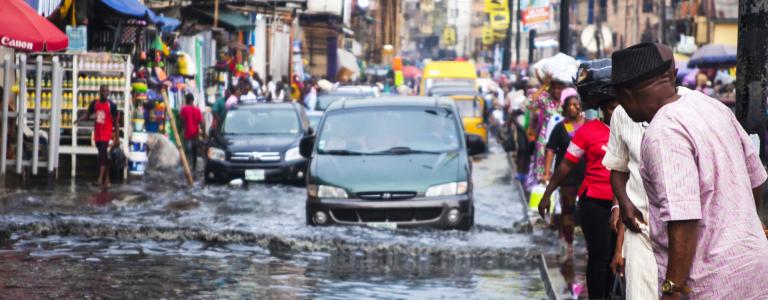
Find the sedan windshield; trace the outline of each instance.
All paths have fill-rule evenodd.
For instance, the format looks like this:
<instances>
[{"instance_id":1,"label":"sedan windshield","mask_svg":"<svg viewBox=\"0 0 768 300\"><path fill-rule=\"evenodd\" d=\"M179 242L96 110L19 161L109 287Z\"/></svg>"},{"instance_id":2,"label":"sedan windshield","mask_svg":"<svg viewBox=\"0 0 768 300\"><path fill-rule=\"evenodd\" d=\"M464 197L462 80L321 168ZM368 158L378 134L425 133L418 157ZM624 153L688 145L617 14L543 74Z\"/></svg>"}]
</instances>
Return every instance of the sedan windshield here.
<instances>
[{"instance_id":1,"label":"sedan windshield","mask_svg":"<svg viewBox=\"0 0 768 300\"><path fill-rule=\"evenodd\" d=\"M223 126L223 134L237 134L270 135L298 134L300 131L300 123L296 112L292 110L279 109L275 110L251 109L242 109L238 110L232 110L227 113Z\"/></svg>"},{"instance_id":2,"label":"sedan windshield","mask_svg":"<svg viewBox=\"0 0 768 300\"><path fill-rule=\"evenodd\" d=\"M451 111L443 108L403 108L388 110L362 110L340 111L327 116L318 139L318 152L322 154L351 155L373 155L423 153L438 153L454 151L458 150L460 143L458 125Z\"/></svg>"}]
</instances>

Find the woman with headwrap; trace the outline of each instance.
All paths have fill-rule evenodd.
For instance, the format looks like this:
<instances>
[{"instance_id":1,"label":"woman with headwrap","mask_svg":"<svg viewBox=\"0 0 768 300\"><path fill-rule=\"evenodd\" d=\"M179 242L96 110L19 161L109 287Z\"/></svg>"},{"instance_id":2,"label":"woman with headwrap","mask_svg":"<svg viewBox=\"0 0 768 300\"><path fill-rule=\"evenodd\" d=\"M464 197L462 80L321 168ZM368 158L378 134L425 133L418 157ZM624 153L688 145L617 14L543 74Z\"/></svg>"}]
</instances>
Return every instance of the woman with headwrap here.
<instances>
[{"instance_id":1,"label":"woman with headwrap","mask_svg":"<svg viewBox=\"0 0 768 300\"><path fill-rule=\"evenodd\" d=\"M528 191L538 183L544 174L545 150L548 132L548 125L550 118L561 113L561 103L560 101L561 93L566 86L566 83L557 80L553 80L549 83L548 92L533 96L529 109L530 115L530 120L528 130L529 139L533 137L534 145L528 175L525 186Z\"/></svg>"}]
</instances>

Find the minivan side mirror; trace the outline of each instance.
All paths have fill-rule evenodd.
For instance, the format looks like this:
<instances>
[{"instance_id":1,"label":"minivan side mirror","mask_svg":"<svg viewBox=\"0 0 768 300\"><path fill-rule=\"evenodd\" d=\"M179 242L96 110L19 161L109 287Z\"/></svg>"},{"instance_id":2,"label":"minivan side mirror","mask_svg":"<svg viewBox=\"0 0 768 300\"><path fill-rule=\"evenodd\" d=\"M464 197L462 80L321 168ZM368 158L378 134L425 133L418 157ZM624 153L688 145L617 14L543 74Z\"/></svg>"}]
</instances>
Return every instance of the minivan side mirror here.
<instances>
[{"instance_id":1,"label":"minivan side mirror","mask_svg":"<svg viewBox=\"0 0 768 300\"><path fill-rule=\"evenodd\" d=\"M486 152L486 146L481 136L472 134L467 134L466 137L467 151L470 156L481 154Z\"/></svg>"},{"instance_id":2,"label":"minivan side mirror","mask_svg":"<svg viewBox=\"0 0 768 300\"><path fill-rule=\"evenodd\" d=\"M312 154L314 146L316 136L314 135L308 135L301 138L299 146L299 150L301 155L306 158L310 158Z\"/></svg>"}]
</instances>

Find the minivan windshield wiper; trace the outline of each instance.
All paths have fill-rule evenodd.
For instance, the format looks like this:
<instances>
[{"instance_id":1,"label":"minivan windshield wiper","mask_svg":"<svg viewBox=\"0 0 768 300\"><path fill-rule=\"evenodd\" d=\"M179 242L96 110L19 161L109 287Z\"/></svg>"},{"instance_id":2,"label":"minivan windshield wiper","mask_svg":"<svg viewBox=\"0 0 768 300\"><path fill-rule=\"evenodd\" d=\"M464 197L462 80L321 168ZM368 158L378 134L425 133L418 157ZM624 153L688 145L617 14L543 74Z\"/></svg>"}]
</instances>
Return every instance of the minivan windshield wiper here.
<instances>
[{"instance_id":1,"label":"minivan windshield wiper","mask_svg":"<svg viewBox=\"0 0 768 300\"><path fill-rule=\"evenodd\" d=\"M367 153L349 150L341 149L337 149L333 150L320 150L319 153L322 154L332 155L347 156L366 155Z\"/></svg>"},{"instance_id":2,"label":"minivan windshield wiper","mask_svg":"<svg viewBox=\"0 0 768 300\"><path fill-rule=\"evenodd\" d=\"M443 152L437 151L432 151L413 149L409 147L405 146L401 146L397 147L393 147L389 149L381 151L370 153L375 155L388 154L402 155L403 154L439 154Z\"/></svg>"}]
</instances>

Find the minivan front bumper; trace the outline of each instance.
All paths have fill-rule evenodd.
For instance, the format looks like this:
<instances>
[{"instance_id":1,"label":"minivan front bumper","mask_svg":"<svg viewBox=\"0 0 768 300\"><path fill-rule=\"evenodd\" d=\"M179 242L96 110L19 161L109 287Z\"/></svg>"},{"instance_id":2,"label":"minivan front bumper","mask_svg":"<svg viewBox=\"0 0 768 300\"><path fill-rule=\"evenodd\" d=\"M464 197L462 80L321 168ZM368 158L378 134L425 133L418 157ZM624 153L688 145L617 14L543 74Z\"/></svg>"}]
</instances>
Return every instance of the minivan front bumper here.
<instances>
[{"instance_id":1,"label":"minivan front bumper","mask_svg":"<svg viewBox=\"0 0 768 300\"><path fill-rule=\"evenodd\" d=\"M470 194L436 197L423 197L404 200L375 200L377 201L358 199L330 199L308 198L306 204L306 210L307 224L315 226L338 225L356 225L395 224L398 228L419 227L452 228L460 227L461 223L466 222L473 223L474 213L472 198ZM453 209L458 210L459 216L459 222L450 222L448 216ZM315 221L315 216L319 211L326 215L326 221L321 224Z\"/></svg>"}]
</instances>

